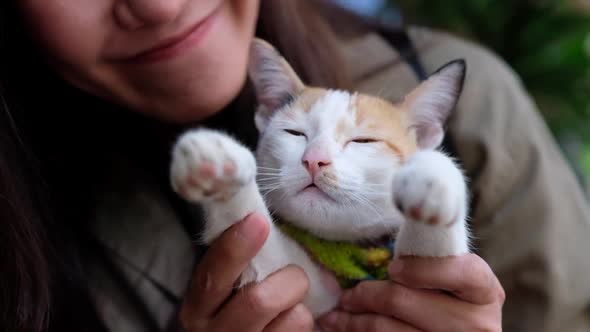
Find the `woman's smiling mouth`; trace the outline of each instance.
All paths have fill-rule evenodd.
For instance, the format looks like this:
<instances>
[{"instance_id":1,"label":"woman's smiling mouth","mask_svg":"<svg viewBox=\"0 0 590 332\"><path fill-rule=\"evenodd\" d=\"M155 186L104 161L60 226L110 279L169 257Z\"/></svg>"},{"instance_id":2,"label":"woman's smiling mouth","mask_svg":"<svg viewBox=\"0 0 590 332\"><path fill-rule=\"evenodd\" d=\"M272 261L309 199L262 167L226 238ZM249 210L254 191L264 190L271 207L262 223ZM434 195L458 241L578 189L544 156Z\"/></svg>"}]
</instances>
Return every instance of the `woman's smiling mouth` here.
<instances>
[{"instance_id":1,"label":"woman's smiling mouth","mask_svg":"<svg viewBox=\"0 0 590 332\"><path fill-rule=\"evenodd\" d=\"M126 63L140 64L153 63L168 60L184 54L187 50L196 45L207 35L215 21L223 5L218 7L209 15L195 24L187 30L175 36L162 40L154 46L148 48L133 55L119 58L114 60Z\"/></svg>"}]
</instances>

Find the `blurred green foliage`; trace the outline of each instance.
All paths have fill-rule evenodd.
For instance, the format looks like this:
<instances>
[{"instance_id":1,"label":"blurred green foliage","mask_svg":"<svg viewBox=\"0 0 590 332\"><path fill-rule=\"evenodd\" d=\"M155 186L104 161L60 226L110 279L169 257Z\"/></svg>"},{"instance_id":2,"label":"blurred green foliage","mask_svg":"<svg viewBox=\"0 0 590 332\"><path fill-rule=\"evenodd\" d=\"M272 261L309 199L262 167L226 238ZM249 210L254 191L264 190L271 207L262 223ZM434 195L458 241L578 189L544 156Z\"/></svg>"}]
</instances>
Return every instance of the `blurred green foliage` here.
<instances>
[{"instance_id":1,"label":"blurred green foliage","mask_svg":"<svg viewBox=\"0 0 590 332\"><path fill-rule=\"evenodd\" d=\"M506 60L518 72L526 86L541 106L542 111L554 132L559 135L565 130L570 134L574 133L590 141L590 13L572 5L570 1L478 0L400 0L394 2L402 6L404 14L413 22L417 22L444 29L477 41L492 49Z\"/></svg>"},{"instance_id":2,"label":"blurred green foliage","mask_svg":"<svg viewBox=\"0 0 590 332\"><path fill-rule=\"evenodd\" d=\"M407 21L443 29L476 41L490 48L504 58L519 74L528 90L532 94L549 125L563 145L570 143L572 138L586 148L569 155L570 159L579 160L586 170L586 174L590 175L590 5L588 0L569 1L561 0L528 1L520 0L391 0L389 4L401 7Z\"/></svg>"}]
</instances>

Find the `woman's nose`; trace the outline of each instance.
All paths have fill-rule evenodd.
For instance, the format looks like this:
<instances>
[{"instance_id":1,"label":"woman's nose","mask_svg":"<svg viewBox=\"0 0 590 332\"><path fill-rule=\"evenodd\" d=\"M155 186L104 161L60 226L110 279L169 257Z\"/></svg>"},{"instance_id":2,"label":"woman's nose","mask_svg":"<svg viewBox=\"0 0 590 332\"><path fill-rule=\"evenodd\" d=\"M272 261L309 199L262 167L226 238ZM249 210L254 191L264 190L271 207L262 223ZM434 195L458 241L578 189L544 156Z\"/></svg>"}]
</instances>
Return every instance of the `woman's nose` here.
<instances>
[{"instance_id":1,"label":"woman's nose","mask_svg":"<svg viewBox=\"0 0 590 332\"><path fill-rule=\"evenodd\" d=\"M114 7L114 14L118 24L127 29L140 29L140 28L160 25L174 21L183 10L185 5L188 0L119 0Z\"/></svg>"}]
</instances>

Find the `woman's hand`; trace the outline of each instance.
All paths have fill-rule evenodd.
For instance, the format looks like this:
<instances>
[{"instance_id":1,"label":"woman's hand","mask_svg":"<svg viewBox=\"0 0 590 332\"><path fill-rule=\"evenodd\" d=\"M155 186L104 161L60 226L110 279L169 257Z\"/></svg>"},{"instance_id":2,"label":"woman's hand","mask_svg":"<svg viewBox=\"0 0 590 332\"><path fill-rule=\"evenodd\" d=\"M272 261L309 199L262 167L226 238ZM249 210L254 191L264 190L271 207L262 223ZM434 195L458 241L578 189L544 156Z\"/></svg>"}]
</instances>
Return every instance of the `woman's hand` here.
<instances>
[{"instance_id":1,"label":"woman's hand","mask_svg":"<svg viewBox=\"0 0 590 332\"><path fill-rule=\"evenodd\" d=\"M248 264L262 246L268 235L269 229L268 224L261 216L251 215L241 222L229 229L218 239L214 242L194 272L191 285L185 296L179 317L182 326L186 332L208 331L243 331L247 332L298 331L313 331L313 318L309 311L301 304L308 287L308 279L301 269L289 266L268 276L263 282L247 286L234 292L234 284Z\"/></svg>"},{"instance_id":2,"label":"woman's hand","mask_svg":"<svg viewBox=\"0 0 590 332\"><path fill-rule=\"evenodd\" d=\"M391 331L501 331L501 309L505 299L505 294L498 280L486 262L477 255L469 254L464 256L440 258L414 258L406 257L393 261L390 267L390 277L392 281L373 281L363 282L343 294L341 301L341 310L329 313L320 320L320 325L325 332Z\"/></svg>"}]
</instances>

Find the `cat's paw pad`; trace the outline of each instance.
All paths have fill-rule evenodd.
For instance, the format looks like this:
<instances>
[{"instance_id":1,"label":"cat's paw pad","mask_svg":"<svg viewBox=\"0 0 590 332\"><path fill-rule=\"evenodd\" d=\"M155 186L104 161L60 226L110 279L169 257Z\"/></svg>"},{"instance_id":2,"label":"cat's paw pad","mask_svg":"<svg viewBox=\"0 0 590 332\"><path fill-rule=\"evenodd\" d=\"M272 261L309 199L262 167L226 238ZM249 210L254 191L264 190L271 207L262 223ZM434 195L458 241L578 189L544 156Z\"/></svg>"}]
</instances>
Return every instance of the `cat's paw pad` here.
<instances>
[{"instance_id":1,"label":"cat's paw pad","mask_svg":"<svg viewBox=\"0 0 590 332\"><path fill-rule=\"evenodd\" d=\"M459 170L448 173L440 170L446 168L439 164L420 163L414 162L402 168L395 177L393 183L393 202L408 221L434 225L450 226L464 217L465 204L464 181Z\"/></svg>"},{"instance_id":2,"label":"cat's paw pad","mask_svg":"<svg viewBox=\"0 0 590 332\"><path fill-rule=\"evenodd\" d=\"M250 151L225 134L211 130L199 129L183 135L176 144L173 150L171 173L171 183L174 190L184 198L193 202L216 201L223 201L228 199L249 183L255 180L256 166L254 157Z\"/></svg>"}]
</instances>

